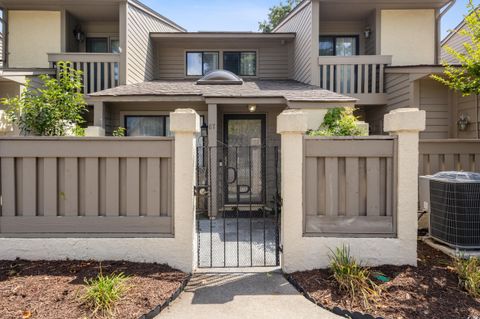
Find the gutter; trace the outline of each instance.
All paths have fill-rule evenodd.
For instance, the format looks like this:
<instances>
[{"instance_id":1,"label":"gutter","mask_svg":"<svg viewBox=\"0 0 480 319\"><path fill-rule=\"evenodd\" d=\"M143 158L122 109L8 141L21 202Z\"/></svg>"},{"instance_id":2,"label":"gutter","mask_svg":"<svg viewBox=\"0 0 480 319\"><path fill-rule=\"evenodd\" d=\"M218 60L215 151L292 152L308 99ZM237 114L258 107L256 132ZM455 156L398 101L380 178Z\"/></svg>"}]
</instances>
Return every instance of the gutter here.
<instances>
[{"instance_id":1,"label":"gutter","mask_svg":"<svg viewBox=\"0 0 480 319\"><path fill-rule=\"evenodd\" d=\"M456 0L451 0L447 5L443 7L444 9L438 12L436 18L436 30L437 36L436 34L437 39L437 43L435 53L435 62L438 63L440 62L439 59L441 52L441 34L440 32L441 20L446 13L456 4Z\"/></svg>"}]
</instances>

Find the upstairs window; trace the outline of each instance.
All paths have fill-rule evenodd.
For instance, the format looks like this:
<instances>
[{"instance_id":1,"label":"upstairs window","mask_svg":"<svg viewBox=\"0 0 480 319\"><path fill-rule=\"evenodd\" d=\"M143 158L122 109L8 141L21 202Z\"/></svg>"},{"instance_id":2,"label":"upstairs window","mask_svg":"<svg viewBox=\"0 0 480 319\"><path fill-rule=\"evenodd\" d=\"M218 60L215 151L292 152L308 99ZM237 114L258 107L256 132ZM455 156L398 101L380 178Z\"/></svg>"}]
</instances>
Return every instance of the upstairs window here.
<instances>
[{"instance_id":1,"label":"upstairs window","mask_svg":"<svg viewBox=\"0 0 480 319\"><path fill-rule=\"evenodd\" d=\"M256 64L257 66L256 52L223 52L223 59L224 69L229 71L237 75L242 76L256 76Z\"/></svg>"},{"instance_id":2,"label":"upstairs window","mask_svg":"<svg viewBox=\"0 0 480 319\"><path fill-rule=\"evenodd\" d=\"M358 45L359 45L358 36L321 36L319 44L319 56L353 56L358 55L359 50Z\"/></svg>"},{"instance_id":3,"label":"upstairs window","mask_svg":"<svg viewBox=\"0 0 480 319\"><path fill-rule=\"evenodd\" d=\"M202 76L214 70L217 70L219 66L219 52L187 52L186 64L187 76Z\"/></svg>"}]
</instances>

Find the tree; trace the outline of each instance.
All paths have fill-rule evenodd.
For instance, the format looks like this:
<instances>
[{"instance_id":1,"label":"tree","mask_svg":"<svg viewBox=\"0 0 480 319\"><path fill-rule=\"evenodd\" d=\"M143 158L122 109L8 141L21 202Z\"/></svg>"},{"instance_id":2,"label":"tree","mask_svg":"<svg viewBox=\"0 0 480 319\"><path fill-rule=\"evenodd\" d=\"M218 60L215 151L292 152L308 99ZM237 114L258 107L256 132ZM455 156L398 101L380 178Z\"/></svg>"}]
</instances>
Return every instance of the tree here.
<instances>
[{"instance_id":1,"label":"tree","mask_svg":"<svg viewBox=\"0 0 480 319\"><path fill-rule=\"evenodd\" d=\"M302 0L287 0L286 4L281 3L280 1L279 5L274 6L269 9L268 21L264 20L263 22L259 22L259 30L265 33L269 33L273 31L279 24Z\"/></svg>"},{"instance_id":2,"label":"tree","mask_svg":"<svg viewBox=\"0 0 480 319\"><path fill-rule=\"evenodd\" d=\"M76 70L71 62L58 62L57 67L58 72L57 77L51 77L47 75L42 75L39 77L42 82L41 88L34 88L28 80L26 84L25 88L19 96L11 98L3 99L0 102L7 107L6 115L8 120L18 127L23 135L48 136L64 136L70 133L77 135L82 135L82 129L80 125L85 122L83 115L86 110L86 105L83 94L81 92L82 86L82 71Z\"/></svg>"},{"instance_id":3,"label":"tree","mask_svg":"<svg viewBox=\"0 0 480 319\"><path fill-rule=\"evenodd\" d=\"M445 47L446 52L456 59L459 65L452 65L448 63L444 63L445 69L442 76L433 75L432 78L454 90L461 93L465 96L474 94L478 96L480 93L480 17L478 8L475 7L472 0L470 0L468 6L469 12L465 19L465 28L459 31L460 34L468 38L471 41L465 41L463 44L464 51L457 51L450 47Z\"/></svg>"},{"instance_id":4,"label":"tree","mask_svg":"<svg viewBox=\"0 0 480 319\"><path fill-rule=\"evenodd\" d=\"M352 107L347 107L345 108L337 108L329 109L325 116L322 124L319 129L315 131L310 131L306 133L310 136L361 136L366 134L359 128L357 123L358 119L354 114L355 109Z\"/></svg>"}]
</instances>

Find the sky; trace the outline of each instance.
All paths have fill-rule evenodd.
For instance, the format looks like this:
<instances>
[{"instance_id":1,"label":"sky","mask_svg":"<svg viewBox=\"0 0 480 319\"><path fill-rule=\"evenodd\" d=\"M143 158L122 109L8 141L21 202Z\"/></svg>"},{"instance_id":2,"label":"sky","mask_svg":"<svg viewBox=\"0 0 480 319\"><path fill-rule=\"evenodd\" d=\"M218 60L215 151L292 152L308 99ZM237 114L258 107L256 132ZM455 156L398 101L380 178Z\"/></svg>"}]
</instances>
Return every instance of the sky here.
<instances>
[{"instance_id":1,"label":"sky","mask_svg":"<svg viewBox=\"0 0 480 319\"><path fill-rule=\"evenodd\" d=\"M240 1L228 0L140 0L161 14L174 21L189 31L258 31L258 22L264 20L267 16L269 8L281 1L279 0L244 0ZM446 14L442 20L442 38L448 34L448 31L456 27L460 22L467 11L466 6L469 0L457 0L455 6ZM480 0L473 0L476 5L480 5Z\"/></svg>"}]
</instances>

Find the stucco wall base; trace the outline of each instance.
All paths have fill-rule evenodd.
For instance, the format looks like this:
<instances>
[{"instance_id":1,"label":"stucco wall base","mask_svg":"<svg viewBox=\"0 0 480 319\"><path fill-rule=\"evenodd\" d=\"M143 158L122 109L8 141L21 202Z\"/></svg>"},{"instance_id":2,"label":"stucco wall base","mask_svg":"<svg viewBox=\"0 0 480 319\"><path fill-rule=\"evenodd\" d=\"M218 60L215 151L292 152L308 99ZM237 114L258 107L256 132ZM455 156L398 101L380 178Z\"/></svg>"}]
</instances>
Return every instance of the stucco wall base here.
<instances>
[{"instance_id":1,"label":"stucco wall base","mask_svg":"<svg viewBox=\"0 0 480 319\"><path fill-rule=\"evenodd\" d=\"M417 266L417 240L410 241L406 240L378 238L348 238L304 237L295 242L290 242L293 248L284 247L282 270L287 273L307 270L328 268L329 264L329 256L332 250L343 245L349 245L352 256L367 266L394 265L406 265Z\"/></svg>"},{"instance_id":2,"label":"stucco wall base","mask_svg":"<svg viewBox=\"0 0 480 319\"><path fill-rule=\"evenodd\" d=\"M192 257L191 252L184 243L180 242L174 238L62 238L34 239L0 238L0 260L13 260L17 258L28 260L90 260L103 261L110 260L117 261L150 262L162 263L186 272L192 272Z\"/></svg>"}]
</instances>

